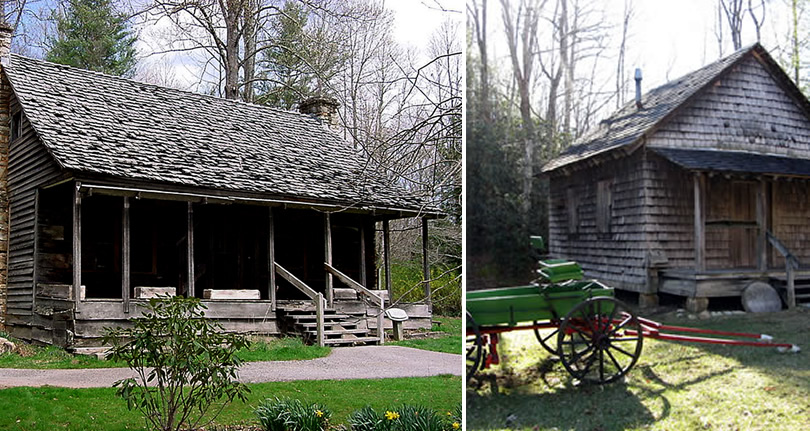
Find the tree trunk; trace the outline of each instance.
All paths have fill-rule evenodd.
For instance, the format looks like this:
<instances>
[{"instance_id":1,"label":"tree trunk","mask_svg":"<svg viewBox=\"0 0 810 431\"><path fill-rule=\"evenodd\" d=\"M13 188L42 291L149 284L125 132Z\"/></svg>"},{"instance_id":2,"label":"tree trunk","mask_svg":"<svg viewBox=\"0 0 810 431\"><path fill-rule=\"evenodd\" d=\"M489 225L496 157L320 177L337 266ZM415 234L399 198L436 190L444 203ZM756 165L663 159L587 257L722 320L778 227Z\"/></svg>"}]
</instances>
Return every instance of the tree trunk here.
<instances>
[{"instance_id":1,"label":"tree trunk","mask_svg":"<svg viewBox=\"0 0 810 431\"><path fill-rule=\"evenodd\" d=\"M256 16L258 12L258 5L256 0L246 0L246 7L244 13L244 31L243 38L244 52L243 75L244 88L242 97L245 102L252 103L254 100L254 88L253 81L255 77L255 68L257 51L257 39Z\"/></svg>"},{"instance_id":2,"label":"tree trunk","mask_svg":"<svg viewBox=\"0 0 810 431\"><path fill-rule=\"evenodd\" d=\"M237 0L229 0L226 4L227 10L223 11L226 29L225 50L225 65L224 63L225 82L224 95L226 99L239 99L239 71L240 67L239 60L239 22L242 9Z\"/></svg>"}]
</instances>

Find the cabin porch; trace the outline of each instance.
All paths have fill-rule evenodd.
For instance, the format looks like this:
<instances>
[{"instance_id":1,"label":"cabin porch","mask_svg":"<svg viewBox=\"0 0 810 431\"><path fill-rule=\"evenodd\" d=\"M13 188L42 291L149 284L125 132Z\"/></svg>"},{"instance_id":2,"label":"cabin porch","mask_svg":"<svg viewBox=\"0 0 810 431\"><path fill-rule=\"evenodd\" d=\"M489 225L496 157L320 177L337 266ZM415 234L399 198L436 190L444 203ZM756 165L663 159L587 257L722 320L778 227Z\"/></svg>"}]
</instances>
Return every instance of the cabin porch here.
<instances>
[{"instance_id":1,"label":"cabin porch","mask_svg":"<svg viewBox=\"0 0 810 431\"><path fill-rule=\"evenodd\" d=\"M390 305L389 220L401 215L316 206L153 191L71 181L41 190L37 195L32 308L31 318L8 321L11 332L17 337L74 349L99 347L104 327L126 326L130 318L140 316L141 305L158 294L197 296L208 309L205 313L231 331L270 335L299 334L315 344L340 344L384 343L384 332L378 330L392 327L383 313ZM424 302L395 305L409 313L405 328L431 328L429 285L426 277ZM387 282L377 275L376 247L378 235L382 243L381 269ZM423 219L423 234L427 235L427 219Z\"/></svg>"}]
</instances>

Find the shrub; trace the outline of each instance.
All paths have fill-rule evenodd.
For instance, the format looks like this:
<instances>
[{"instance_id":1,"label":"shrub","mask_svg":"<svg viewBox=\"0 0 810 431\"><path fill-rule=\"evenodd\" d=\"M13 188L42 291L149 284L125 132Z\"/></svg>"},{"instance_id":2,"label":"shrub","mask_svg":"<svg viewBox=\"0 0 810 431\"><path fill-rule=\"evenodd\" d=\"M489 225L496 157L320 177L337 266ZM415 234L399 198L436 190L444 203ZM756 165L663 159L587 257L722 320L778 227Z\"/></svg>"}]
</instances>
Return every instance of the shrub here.
<instances>
[{"instance_id":1,"label":"shrub","mask_svg":"<svg viewBox=\"0 0 810 431\"><path fill-rule=\"evenodd\" d=\"M460 316L462 295L460 269L452 268L442 265L431 265L431 288L434 315L451 316ZM410 261L395 261L391 264L393 297L396 301L409 302L423 301L425 297L422 283L423 277L423 272L421 260L412 260Z\"/></svg>"},{"instance_id":2,"label":"shrub","mask_svg":"<svg viewBox=\"0 0 810 431\"><path fill-rule=\"evenodd\" d=\"M125 362L137 374L137 378L124 379L115 383L117 394L125 399L130 410L139 409L144 416L148 428L166 431L199 427L206 419L210 422L219 414L226 404L237 398L246 402L247 386L236 381L238 367L241 363L235 353L249 344L242 335L225 334L221 325L204 317L204 307L197 298L162 297L150 300L142 317L133 319L134 326L129 329L105 329L104 343L111 345L109 359Z\"/></svg>"},{"instance_id":3,"label":"shrub","mask_svg":"<svg viewBox=\"0 0 810 431\"><path fill-rule=\"evenodd\" d=\"M266 400L258 406L255 412L258 417L262 429L266 431L324 431L328 429L331 416L331 411L325 406L318 404L304 405L299 399L280 398Z\"/></svg>"},{"instance_id":4,"label":"shrub","mask_svg":"<svg viewBox=\"0 0 810 431\"><path fill-rule=\"evenodd\" d=\"M423 406L403 405L396 408L392 408L379 412L368 406L356 411L349 416L348 420L352 431L441 431L447 429L448 424L434 411Z\"/></svg>"}]
</instances>

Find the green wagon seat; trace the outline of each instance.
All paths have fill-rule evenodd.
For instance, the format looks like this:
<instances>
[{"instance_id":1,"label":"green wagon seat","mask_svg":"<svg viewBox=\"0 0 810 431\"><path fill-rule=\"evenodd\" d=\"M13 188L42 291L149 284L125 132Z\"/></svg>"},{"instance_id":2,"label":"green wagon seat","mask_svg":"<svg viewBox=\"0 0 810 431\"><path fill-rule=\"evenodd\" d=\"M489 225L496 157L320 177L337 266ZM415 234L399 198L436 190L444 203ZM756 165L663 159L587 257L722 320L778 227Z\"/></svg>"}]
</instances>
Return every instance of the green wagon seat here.
<instances>
[{"instance_id":1,"label":"green wagon seat","mask_svg":"<svg viewBox=\"0 0 810 431\"><path fill-rule=\"evenodd\" d=\"M542 278L552 283L558 283L571 280L581 280L584 276L583 271L579 265L575 262L562 259L539 260L540 268L536 271Z\"/></svg>"}]
</instances>

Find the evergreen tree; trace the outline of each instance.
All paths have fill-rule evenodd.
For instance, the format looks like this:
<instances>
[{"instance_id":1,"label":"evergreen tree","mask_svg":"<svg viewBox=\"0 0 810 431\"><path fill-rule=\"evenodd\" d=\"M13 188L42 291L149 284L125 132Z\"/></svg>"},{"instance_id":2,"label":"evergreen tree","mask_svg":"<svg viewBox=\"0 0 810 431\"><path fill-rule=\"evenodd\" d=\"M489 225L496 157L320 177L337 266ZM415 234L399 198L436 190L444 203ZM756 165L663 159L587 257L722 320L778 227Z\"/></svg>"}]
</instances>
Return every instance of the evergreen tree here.
<instances>
[{"instance_id":1,"label":"evergreen tree","mask_svg":"<svg viewBox=\"0 0 810 431\"><path fill-rule=\"evenodd\" d=\"M56 22L57 36L49 39L49 49L46 55L46 60L58 63L119 76L130 76L134 71L136 61L134 44L137 38L128 28L126 15L115 10L111 0L71 0L64 11L54 13L53 18Z\"/></svg>"},{"instance_id":2,"label":"evergreen tree","mask_svg":"<svg viewBox=\"0 0 810 431\"><path fill-rule=\"evenodd\" d=\"M302 4L287 1L281 12L274 18L272 26L275 30L275 34L271 39L269 48L263 51L264 81L259 87L257 101L260 103L284 109L290 109L303 99L312 94L312 86L314 82L314 75L307 70L308 44L305 38L304 30L309 15Z\"/></svg>"}]
</instances>

